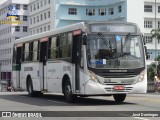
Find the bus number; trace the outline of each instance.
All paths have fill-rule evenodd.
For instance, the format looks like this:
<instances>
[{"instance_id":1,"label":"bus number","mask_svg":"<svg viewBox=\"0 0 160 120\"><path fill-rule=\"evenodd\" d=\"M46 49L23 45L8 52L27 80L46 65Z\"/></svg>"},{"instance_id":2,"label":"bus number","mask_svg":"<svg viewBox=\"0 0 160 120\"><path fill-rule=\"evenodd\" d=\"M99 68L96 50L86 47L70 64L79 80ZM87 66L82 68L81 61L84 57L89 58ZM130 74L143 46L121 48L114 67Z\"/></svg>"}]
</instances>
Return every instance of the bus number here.
<instances>
[{"instance_id":1,"label":"bus number","mask_svg":"<svg viewBox=\"0 0 160 120\"><path fill-rule=\"evenodd\" d=\"M71 67L69 66L63 66L63 71L71 71Z\"/></svg>"}]
</instances>

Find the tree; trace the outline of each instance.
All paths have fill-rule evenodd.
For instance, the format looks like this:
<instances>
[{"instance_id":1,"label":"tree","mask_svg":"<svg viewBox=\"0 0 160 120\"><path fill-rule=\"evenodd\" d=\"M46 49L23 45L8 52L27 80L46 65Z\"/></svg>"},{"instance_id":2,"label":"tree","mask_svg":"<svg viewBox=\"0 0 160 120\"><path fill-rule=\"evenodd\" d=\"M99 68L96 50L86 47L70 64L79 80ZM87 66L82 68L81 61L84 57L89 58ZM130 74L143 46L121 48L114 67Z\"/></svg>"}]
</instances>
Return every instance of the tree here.
<instances>
[{"instance_id":1,"label":"tree","mask_svg":"<svg viewBox=\"0 0 160 120\"><path fill-rule=\"evenodd\" d=\"M160 38L160 28L156 29L151 30L151 32L152 36L150 37L155 38L155 41L158 40L159 42ZM159 62L160 64L160 56L156 57L155 55L155 61L158 61L157 69L157 73L160 74L160 67L159 69L160 65ZM156 44L157 43L155 43L155 44Z\"/></svg>"},{"instance_id":2,"label":"tree","mask_svg":"<svg viewBox=\"0 0 160 120\"><path fill-rule=\"evenodd\" d=\"M155 38L157 38L155 39L160 40L160 28L156 29L151 30L151 32L152 36L150 37Z\"/></svg>"}]
</instances>

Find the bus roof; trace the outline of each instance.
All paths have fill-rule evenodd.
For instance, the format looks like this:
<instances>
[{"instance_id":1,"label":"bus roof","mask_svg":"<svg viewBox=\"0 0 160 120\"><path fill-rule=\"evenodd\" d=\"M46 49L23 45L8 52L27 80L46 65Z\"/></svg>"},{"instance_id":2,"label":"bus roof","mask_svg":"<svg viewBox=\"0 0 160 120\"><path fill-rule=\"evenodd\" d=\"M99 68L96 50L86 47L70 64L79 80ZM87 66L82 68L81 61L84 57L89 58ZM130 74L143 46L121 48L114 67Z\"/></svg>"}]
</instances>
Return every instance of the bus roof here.
<instances>
[{"instance_id":1,"label":"bus roof","mask_svg":"<svg viewBox=\"0 0 160 120\"><path fill-rule=\"evenodd\" d=\"M61 33L67 32L75 30L82 29L84 32L85 30L85 24L89 24L102 23L110 24L110 23L129 25L135 25L138 29L140 32L139 26L138 28L137 24L129 22L125 22L109 21L95 21L91 22L81 22L66 26L54 29L52 29L52 30L37 34L29 36L15 40L15 44L22 43L23 43L36 40L42 38L47 37Z\"/></svg>"},{"instance_id":2,"label":"bus roof","mask_svg":"<svg viewBox=\"0 0 160 120\"><path fill-rule=\"evenodd\" d=\"M36 40L42 38L54 35L61 33L67 32L80 29L84 30L84 24L86 23L82 22L80 22L78 23L62 27L56 29L52 29L52 30L37 34L29 36L15 40L15 44L22 43L23 43Z\"/></svg>"}]
</instances>

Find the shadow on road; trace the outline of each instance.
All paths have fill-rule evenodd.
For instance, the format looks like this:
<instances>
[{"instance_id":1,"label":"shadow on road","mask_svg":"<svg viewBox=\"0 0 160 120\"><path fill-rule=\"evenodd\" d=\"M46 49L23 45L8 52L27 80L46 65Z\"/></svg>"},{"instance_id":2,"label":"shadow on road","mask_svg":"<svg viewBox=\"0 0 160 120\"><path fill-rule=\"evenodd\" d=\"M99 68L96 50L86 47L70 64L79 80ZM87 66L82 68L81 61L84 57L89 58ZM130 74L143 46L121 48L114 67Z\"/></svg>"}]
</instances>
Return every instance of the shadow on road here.
<instances>
[{"instance_id":1,"label":"shadow on road","mask_svg":"<svg viewBox=\"0 0 160 120\"><path fill-rule=\"evenodd\" d=\"M8 95L0 95L0 99L3 99L11 101L16 102L32 105L41 106L90 106L107 105L121 105L128 104L133 105L131 104L135 105L135 103L124 102L122 103L116 103L113 98L113 100L107 100L107 96L106 95L106 99L101 99L97 97L97 98L80 97L78 97L76 103L67 103L64 98L65 97L61 95L45 94L43 96L39 97L30 97L26 94L10 94Z\"/></svg>"}]
</instances>

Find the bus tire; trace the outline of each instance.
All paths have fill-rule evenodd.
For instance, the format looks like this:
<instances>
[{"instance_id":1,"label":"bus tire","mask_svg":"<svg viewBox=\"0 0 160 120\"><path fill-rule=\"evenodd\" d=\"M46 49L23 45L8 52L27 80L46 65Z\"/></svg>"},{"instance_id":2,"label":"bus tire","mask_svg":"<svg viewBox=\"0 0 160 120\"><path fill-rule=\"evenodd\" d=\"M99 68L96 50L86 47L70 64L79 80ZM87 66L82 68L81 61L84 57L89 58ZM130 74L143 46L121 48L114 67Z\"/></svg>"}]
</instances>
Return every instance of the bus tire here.
<instances>
[{"instance_id":1,"label":"bus tire","mask_svg":"<svg viewBox=\"0 0 160 120\"><path fill-rule=\"evenodd\" d=\"M72 92L71 85L69 80L67 80L64 85L64 96L66 101L70 103L75 102L77 97L76 95L72 94Z\"/></svg>"},{"instance_id":2,"label":"bus tire","mask_svg":"<svg viewBox=\"0 0 160 120\"><path fill-rule=\"evenodd\" d=\"M119 103L124 101L126 97L126 94L115 94L113 95L115 102Z\"/></svg>"},{"instance_id":3,"label":"bus tire","mask_svg":"<svg viewBox=\"0 0 160 120\"><path fill-rule=\"evenodd\" d=\"M33 90L33 86L31 78L29 78L27 85L27 89L29 96L34 97L35 96L35 92Z\"/></svg>"}]
</instances>

